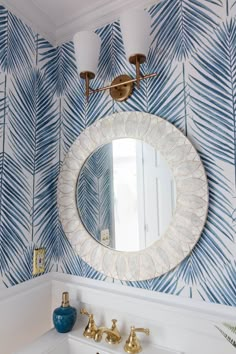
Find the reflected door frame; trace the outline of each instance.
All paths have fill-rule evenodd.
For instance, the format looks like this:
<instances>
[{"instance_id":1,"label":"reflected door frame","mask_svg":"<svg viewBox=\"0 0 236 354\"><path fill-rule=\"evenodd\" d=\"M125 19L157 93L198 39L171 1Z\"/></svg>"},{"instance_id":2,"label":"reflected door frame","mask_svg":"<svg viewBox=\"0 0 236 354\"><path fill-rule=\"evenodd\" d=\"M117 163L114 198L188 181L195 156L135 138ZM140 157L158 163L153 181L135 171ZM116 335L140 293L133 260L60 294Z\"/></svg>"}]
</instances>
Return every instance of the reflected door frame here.
<instances>
[{"instance_id":1,"label":"reflected door frame","mask_svg":"<svg viewBox=\"0 0 236 354\"><path fill-rule=\"evenodd\" d=\"M175 208L175 185L170 168L166 162L161 156L159 152L153 149L149 145L145 144L140 140L137 144L137 177L139 222L140 244L140 248L143 249L149 246L162 236L166 230L166 225L169 225Z\"/></svg>"}]
</instances>

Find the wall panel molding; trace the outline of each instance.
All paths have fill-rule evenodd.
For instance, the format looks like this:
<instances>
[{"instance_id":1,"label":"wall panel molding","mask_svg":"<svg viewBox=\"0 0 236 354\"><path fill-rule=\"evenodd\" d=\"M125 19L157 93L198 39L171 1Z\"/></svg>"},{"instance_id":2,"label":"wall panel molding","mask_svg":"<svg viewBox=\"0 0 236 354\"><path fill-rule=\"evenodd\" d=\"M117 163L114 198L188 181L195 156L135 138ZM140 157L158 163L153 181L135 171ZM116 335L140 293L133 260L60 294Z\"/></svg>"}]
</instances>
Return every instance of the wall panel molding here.
<instances>
[{"instance_id":1,"label":"wall panel molding","mask_svg":"<svg viewBox=\"0 0 236 354\"><path fill-rule=\"evenodd\" d=\"M124 286L120 284L109 283L60 273L50 273L18 285L9 289L0 291L0 308L1 314L0 325L1 351L5 354L10 354L14 350L18 350L48 330L52 327L51 317L54 308L59 306L61 302L61 292L69 291L72 305L78 308L85 306L87 310L94 313L97 325L109 324L112 318L116 318L123 333L129 333L130 325L149 327L152 335L148 338L153 344L177 350L186 354L211 354L234 353L234 349L219 333L214 326L223 322L234 323L236 316L236 309L222 305L199 302L170 295ZM78 314L79 327L82 331L87 321L85 317ZM14 333L14 341L12 341L12 333Z\"/></svg>"}]
</instances>

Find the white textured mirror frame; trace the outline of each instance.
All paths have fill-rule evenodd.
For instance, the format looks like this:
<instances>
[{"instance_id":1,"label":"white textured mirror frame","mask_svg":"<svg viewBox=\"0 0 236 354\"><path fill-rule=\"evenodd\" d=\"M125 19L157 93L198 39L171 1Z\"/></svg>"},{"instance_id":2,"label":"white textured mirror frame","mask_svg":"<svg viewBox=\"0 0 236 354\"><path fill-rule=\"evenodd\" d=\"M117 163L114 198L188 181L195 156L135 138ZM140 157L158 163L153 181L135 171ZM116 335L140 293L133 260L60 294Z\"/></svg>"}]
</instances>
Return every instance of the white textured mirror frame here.
<instances>
[{"instance_id":1,"label":"white textured mirror frame","mask_svg":"<svg viewBox=\"0 0 236 354\"><path fill-rule=\"evenodd\" d=\"M169 271L178 265L191 251L199 239L206 220L208 205L208 189L205 171L199 156L191 143L174 125L163 119L148 113L136 112L117 113L97 121L82 132L73 144L65 157L58 181L58 205L60 219L65 233L76 253L91 266L107 276L126 281L139 281L157 277ZM176 185L176 208L169 227L163 236L149 247L143 250L135 252L121 252L105 247L94 239L85 229L80 219L76 203L76 194L77 180L81 169L86 160L95 149L116 139L129 137L142 140L157 149L167 161L172 171Z\"/></svg>"}]
</instances>

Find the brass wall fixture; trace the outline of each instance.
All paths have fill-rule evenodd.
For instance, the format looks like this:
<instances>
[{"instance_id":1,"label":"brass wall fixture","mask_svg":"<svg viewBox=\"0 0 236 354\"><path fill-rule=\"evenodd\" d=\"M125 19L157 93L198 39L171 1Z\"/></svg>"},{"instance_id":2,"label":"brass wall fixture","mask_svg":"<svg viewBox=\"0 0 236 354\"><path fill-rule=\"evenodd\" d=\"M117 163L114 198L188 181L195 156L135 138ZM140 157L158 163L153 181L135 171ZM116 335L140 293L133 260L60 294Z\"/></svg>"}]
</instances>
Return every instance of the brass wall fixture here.
<instances>
[{"instance_id":1,"label":"brass wall fixture","mask_svg":"<svg viewBox=\"0 0 236 354\"><path fill-rule=\"evenodd\" d=\"M136 328L133 326L132 325L130 334L125 344L124 348L125 352L129 353L134 354L138 353L142 351L142 348L140 343L136 335L136 332L141 332L147 334L145 335L149 335L150 334L150 330L147 328Z\"/></svg>"},{"instance_id":2,"label":"brass wall fixture","mask_svg":"<svg viewBox=\"0 0 236 354\"><path fill-rule=\"evenodd\" d=\"M157 73L153 73L145 75L141 75L140 67L146 60L151 41L150 37L151 23L150 15L145 10L132 9L123 14L120 18L120 25L126 54L128 61L136 67L136 77L132 78L128 75L120 75L114 79L110 85L94 89L90 87L90 80L94 79L96 75L99 57L101 42L100 36L92 32L84 31L76 33L73 39L78 70L80 77L85 80L85 94L88 102L90 94L110 89L110 94L113 99L120 102L126 100L133 93L133 86L135 82L138 89L140 86L140 81L157 76Z\"/></svg>"}]
</instances>

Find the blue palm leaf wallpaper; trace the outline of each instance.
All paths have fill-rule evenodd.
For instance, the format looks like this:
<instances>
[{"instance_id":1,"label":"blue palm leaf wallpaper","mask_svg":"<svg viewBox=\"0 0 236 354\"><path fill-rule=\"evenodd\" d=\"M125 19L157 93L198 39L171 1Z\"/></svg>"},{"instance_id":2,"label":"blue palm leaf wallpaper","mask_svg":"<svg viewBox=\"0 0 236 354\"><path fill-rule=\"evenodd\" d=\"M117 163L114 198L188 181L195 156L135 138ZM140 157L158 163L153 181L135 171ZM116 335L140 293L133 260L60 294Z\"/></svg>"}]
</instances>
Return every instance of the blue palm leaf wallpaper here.
<instances>
[{"instance_id":1,"label":"blue palm leaf wallpaper","mask_svg":"<svg viewBox=\"0 0 236 354\"><path fill-rule=\"evenodd\" d=\"M143 111L158 115L174 124L190 139L198 151L205 167L209 185L209 211L206 224L199 241L191 253L178 267L161 277L140 282L120 282L124 285L212 302L235 306L236 235L236 5L235 0L161 0L147 10L152 18L152 42L147 61L142 67L142 73L157 72L159 76L143 83L126 102L114 102L107 92L93 94L87 104L84 95L84 82L78 77L72 41L55 48L38 34L33 31L4 7L0 6L0 278L6 288L32 278L32 254L35 247L41 246L46 247L46 272L57 271L110 282L115 281L94 270L75 254L64 234L58 216L56 201L57 179L65 154L78 135L88 126L98 119L119 111ZM92 88L109 84L115 76L125 73L134 76L134 68L126 61L119 20L96 30L102 41L97 77L91 83ZM96 204L91 218L97 215Z\"/></svg>"},{"instance_id":2,"label":"blue palm leaf wallpaper","mask_svg":"<svg viewBox=\"0 0 236 354\"><path fill-rule=\"evenodd\" d=\"M0 61L1 67L4 72L17 72L26 70L28 68L33 66L33 59L35 56L35 40L33 31L20 20L15 16L13 15L3 7L1 5L0 12L0 54Z\"/></svg>"},{"instance_id":3,"label":"blue palm leaf wallpaper","mask_svg":"<svg viewBox=\"0 0 236 354\"><path fill-rule=\"evenodd\" d=\"M113 213L112 209L113 203L113 177L112 144L106 144L93 153L87 160L80 173L77 185L77 197L76 195L78 210L84 225L90 234L97 240L101 240L101 231L107 228L112 236L113 226Z\"/></svg>"}]
</instances>

